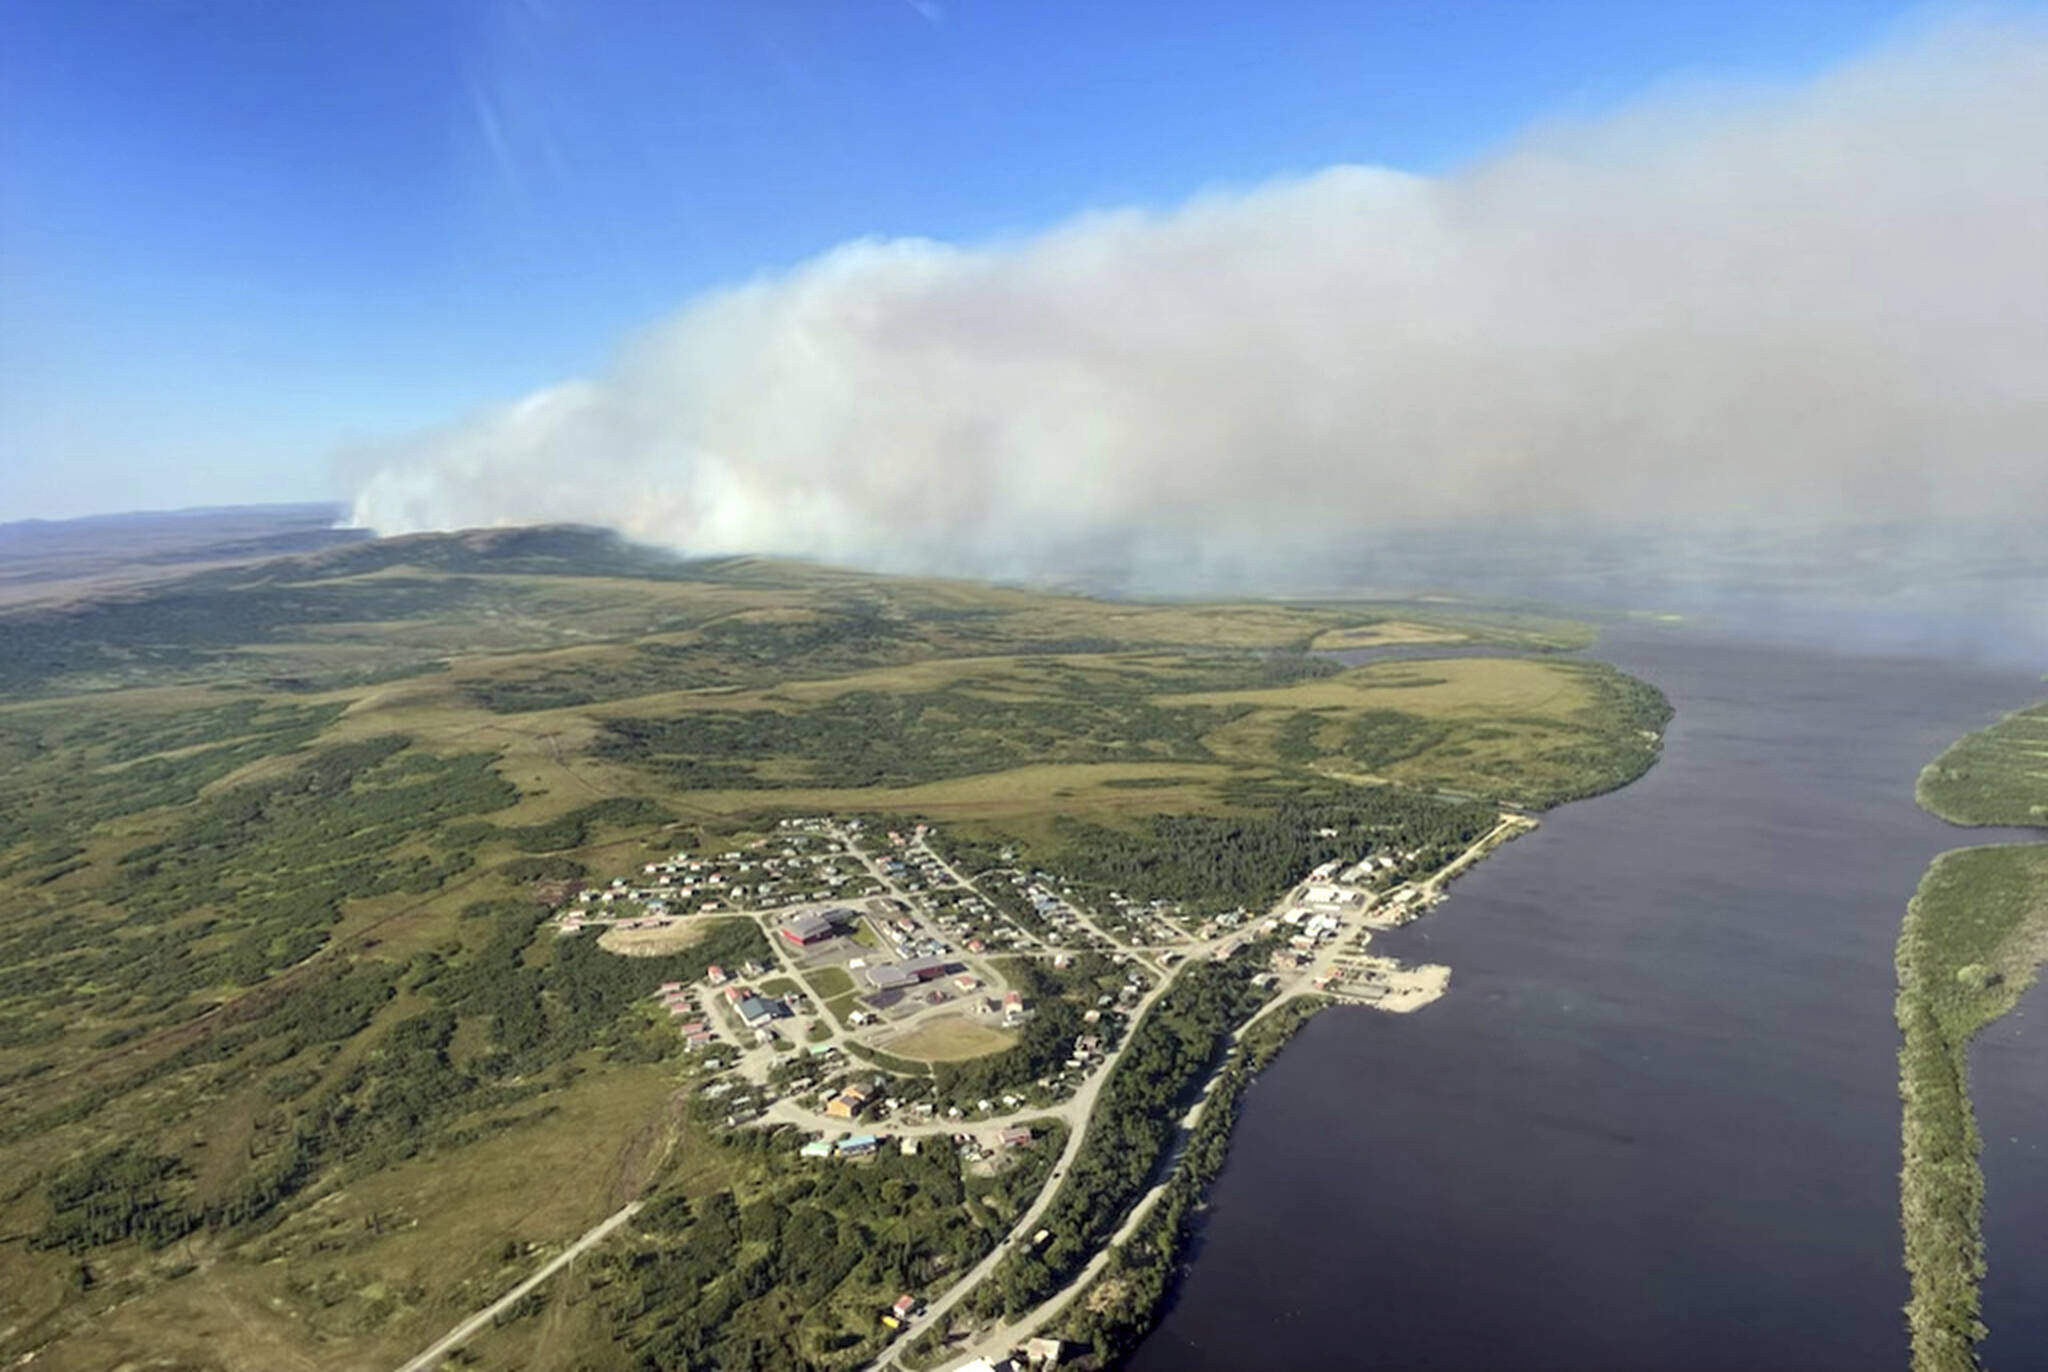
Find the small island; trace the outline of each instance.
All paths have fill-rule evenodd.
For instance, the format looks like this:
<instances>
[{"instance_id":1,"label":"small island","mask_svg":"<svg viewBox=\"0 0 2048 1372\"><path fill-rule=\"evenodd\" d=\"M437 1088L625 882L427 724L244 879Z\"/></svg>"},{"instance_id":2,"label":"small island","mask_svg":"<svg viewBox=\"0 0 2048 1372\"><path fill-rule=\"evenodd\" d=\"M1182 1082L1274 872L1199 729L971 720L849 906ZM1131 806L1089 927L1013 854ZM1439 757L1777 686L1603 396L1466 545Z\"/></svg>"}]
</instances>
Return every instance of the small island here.
<instances>
[{"instance_id":1,"label":"small island","mask_svg":"<svg viewBox=\"0 0 2048 1372\"><path fill-rule=\"evenodd\" d=\"M1985 1192L1979 1161L1981 1142L1969 1093L1967 1053L1972 1037L2016 1006L2048 955L2048 843L1984 845L1954 849L1937 857L1923 877L1905 916L1897 954L1903 1146L1901 1197L1905 1260L1912 1284L1907 1313L1915 1372L1972 1372L1980 1365L1974 1347L1985 1335L1977 1293L1986 1265L1980 1225ZM1915 791L1922 807L1957 825L2048 825L2048 701L1961 739L1922 772Z\"/></svg>"}]
</instances>

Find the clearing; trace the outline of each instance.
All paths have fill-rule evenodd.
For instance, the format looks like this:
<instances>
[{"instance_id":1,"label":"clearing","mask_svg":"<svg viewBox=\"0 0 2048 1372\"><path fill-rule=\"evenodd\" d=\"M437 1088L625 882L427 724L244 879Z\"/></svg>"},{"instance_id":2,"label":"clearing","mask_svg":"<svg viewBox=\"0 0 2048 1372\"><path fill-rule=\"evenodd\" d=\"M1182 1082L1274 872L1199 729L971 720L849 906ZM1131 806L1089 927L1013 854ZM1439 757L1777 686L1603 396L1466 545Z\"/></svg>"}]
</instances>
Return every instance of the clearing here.
<instances>
[{"instance_id":1,"label":"clearing","mask_svg":"<svg viewBox=\"0 0 2048 1372\"><path fill-rule=\"evenodd\" d=\"M690 947L702 939L708 927L718 921L692 918L664 927L632 929L615 926L606 930L598 939L599 946L611 952L633 957L651 957L664 956Z\"/></svg>"},{"instance_id":2,"label":"clearing","mask_svg":"<svg viewBox=\"0 0 2048 1372\"><path fill-rule=\"evenodd\" d=\"M1017 1041L1012 1034L965 1016L955 1015L929 1019L911 1032L876 1045L894 1056L930 1062L957 1061L984 1056L1008 1048Z\"/></svg>"}]
</instances>

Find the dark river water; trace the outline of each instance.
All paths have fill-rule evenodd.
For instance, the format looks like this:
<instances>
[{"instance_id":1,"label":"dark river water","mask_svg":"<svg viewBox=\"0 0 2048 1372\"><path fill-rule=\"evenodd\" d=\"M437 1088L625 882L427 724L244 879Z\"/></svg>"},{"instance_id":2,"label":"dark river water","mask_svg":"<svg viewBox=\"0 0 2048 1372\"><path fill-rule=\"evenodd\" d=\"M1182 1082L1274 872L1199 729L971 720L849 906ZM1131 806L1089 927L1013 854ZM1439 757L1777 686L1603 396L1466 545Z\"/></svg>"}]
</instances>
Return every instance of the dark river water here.
<instances>
[{"instance_id":1,"label":"dark river water","mask_svg":"<svg viewBox=\"0 0 2048 1372\"><path fill-rule=\"evenodd\" d=\"M1946 827L1913 804L1917 770L1957 736L2039 696L2033 672L1711 642L1682 631L1627 630L1595 652L1664 688L1678 709L1660 764L1632 788L1561 809L1457 883L1446 906L1374 948L1454 967L1449 997L1411 1017L1344 1008L1317 1017L1252 1089L1191 1266L1165 1319L1128 1365L1143 1372L1295 1366L1408 1369L1883 1369L1906 1364L1897 1202L1898 1128L1892 956L1901 914L1928 860L1948 846L2039 835ZM2002 1369L2048 1364L2048 1001L2041 990L1985 1037L1975 1062L1987 1150L1990 1358Z\"/></svg>"},{"instance_id":2,"label":"dark river water","mask_svg":"<svg viewBox=\"0 0 2048 1372\"><path fill-rule=\"evenodd\" d=\"M2038 981L2015 1010L1985 1030L1973 1048L1971 1061L1973 1094L1984 1139L1983 1158L1988 1197L1984 1226L1989 1271L1981 1292L1991 1335L1980 1345L1987 1367L1998 1369L2048 1368L2048 1182L2048 981Z\"/></svg>"}]
</instances>

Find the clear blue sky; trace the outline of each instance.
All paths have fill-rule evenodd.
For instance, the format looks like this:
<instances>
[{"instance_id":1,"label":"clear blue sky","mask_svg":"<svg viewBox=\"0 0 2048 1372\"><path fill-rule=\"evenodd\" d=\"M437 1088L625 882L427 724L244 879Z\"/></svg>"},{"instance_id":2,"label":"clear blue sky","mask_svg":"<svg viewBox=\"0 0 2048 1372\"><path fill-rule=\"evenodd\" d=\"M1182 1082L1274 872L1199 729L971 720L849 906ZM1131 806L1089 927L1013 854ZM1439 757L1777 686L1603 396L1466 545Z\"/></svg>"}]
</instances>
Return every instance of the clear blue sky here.
<instances>
[{"instance_id":1,"label":"clear blue sky","mask_svg":"<svg viewBox=\"0 0 2048 1372\"><path fill-rule=\"evenodd\" d=\"M1429 172L1482 152L1539 117L1594 112L1677 77L1796 78L1879 38L1908 6L1865 0L1503 0L1492 3L1210 3L1194 0L0 0L0 519L137 508L335 496L332 456L341 444L427 427L600 365L621 340L703 288L786 265L848 238L878 233L970 240L1027 230L1089 207L1172 202L1199 190L1352 160Z\"/></svg>"}]
</instances>

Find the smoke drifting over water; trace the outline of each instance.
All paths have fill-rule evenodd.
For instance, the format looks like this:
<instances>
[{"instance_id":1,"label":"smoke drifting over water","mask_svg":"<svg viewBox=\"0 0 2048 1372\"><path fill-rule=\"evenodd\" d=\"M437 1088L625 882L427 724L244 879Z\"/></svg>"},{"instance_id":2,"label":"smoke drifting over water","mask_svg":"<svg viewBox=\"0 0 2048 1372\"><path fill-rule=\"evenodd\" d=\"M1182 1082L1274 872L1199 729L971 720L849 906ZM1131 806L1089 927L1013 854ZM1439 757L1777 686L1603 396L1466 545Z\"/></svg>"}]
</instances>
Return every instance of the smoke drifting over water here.
<instances>
[{"instance_id":1,"label":"smoke drifting over water","mask_svg":"<svg viewBox=\"0 0 2048 1372\"><path fill-rule=\"evenodd\" d=\"M368 457L353 516L381 532L565 520L597 523L688 553L783 552L883 568L1030 575L1113 561L1147 582L1338 547L1371 527L1500 519L1591 525L2048 515L2048 29L2020 22L1948 27L1852 63L1798 89L1669 97L1586 125L1542 129L1487 162L1433 180L1355 166L1154 211L1090 215L1023 240L967 249L928 241L854 242L785 273L699 299L624 351L608 374L555 386L497 412Z\"/></svg>"}]
</instances>

